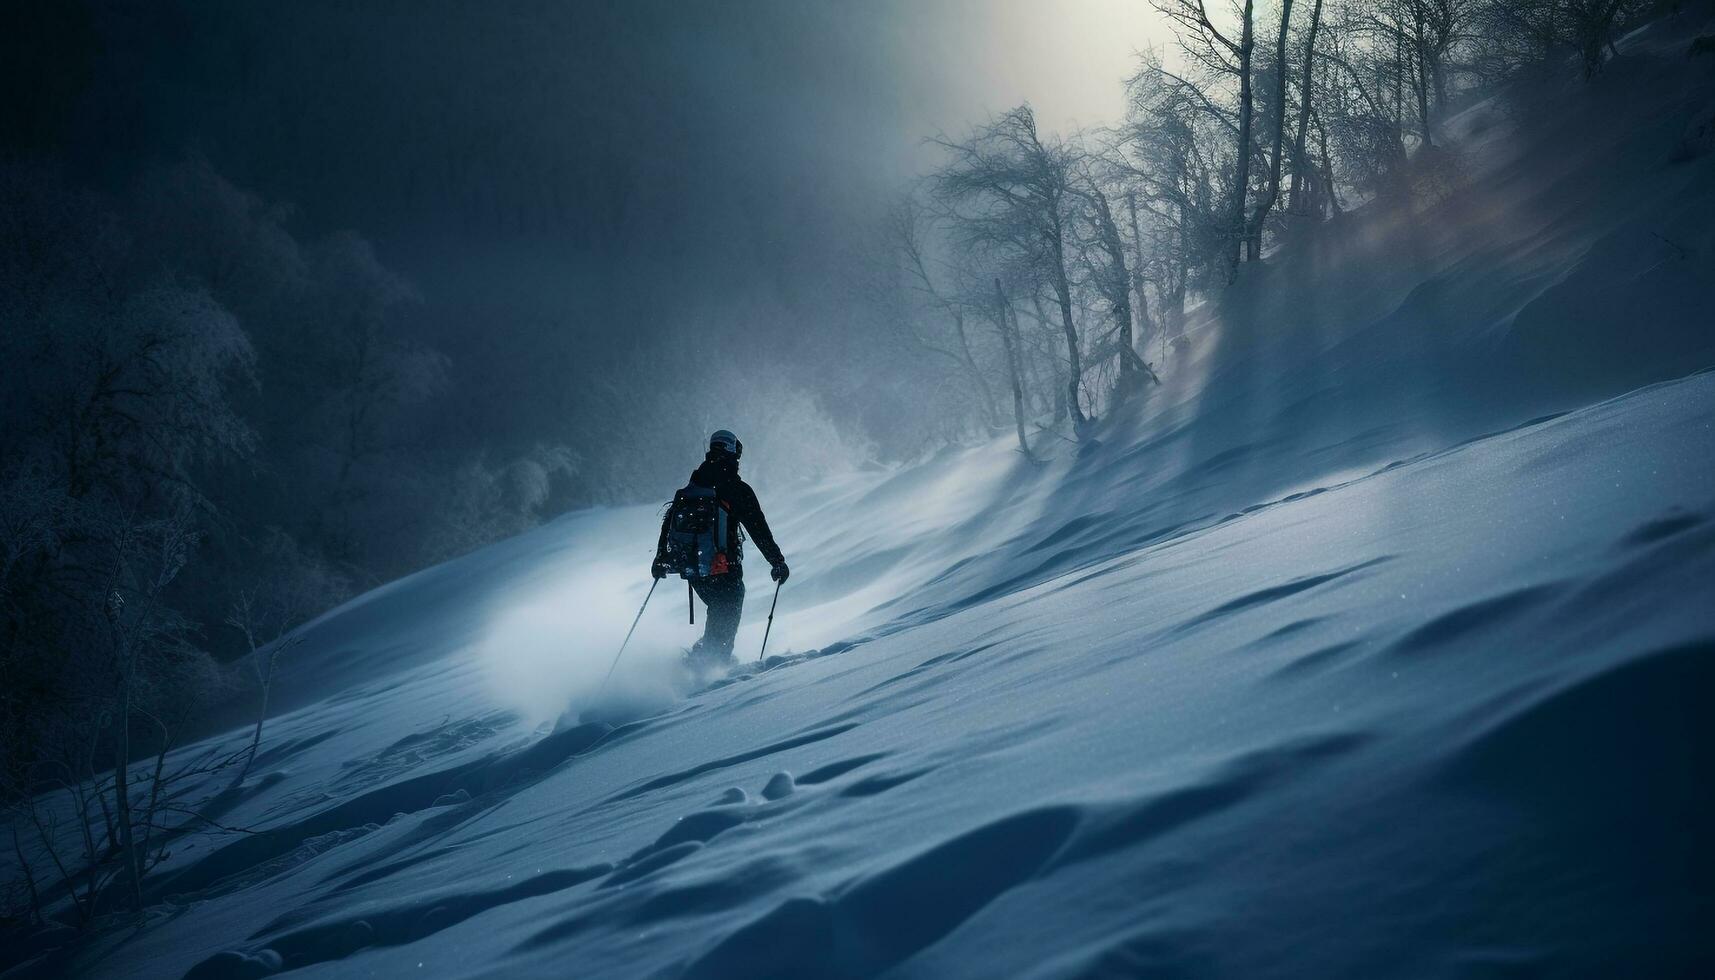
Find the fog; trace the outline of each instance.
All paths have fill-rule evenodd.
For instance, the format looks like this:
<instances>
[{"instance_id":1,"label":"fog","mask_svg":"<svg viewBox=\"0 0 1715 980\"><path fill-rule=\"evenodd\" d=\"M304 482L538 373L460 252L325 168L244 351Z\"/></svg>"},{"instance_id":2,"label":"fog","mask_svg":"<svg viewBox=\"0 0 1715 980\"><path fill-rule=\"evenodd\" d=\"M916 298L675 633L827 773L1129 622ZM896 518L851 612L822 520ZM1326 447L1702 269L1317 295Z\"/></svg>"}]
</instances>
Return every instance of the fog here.
<instances>
[{"instance_id":1,"label":"fog","mask_svg":"<svg viewBox=\"0 0 1715 980\"><path fill-rule=\"evenodd\" d=\"M729 426L747 440L746 473L766 486L918 455L988 430L969 393L896 337L874 268L886 214L942 159L933 143L1027 100L1056 132L1119 120L1138 51L1154 44L1161 17L1146 4L1108 0L1066 5L958 0L937 3L403 2L251 4L77 0L10 7L0 68L9 93L0 120L11 322L7 360L47 366L8 390L6 414L34 427L71 391L89 391L121 427L150 412L110 402L86 355L97 346L120 372L135 362L139 309L169 309L177 378L201 387L195 430L154 463L187 474L171 488L113 470L95 482L127 483L145 511L199 509L219 518L196 522L200 557L180 582L200 623L219 623L231 578L262 550L294 585L296 615L578 507L666 499L698 459L708 430ZM43 430L8 449L24 499L51 499L88 438ZM233 636L216 626L200 642L231 648Z\"/></svg>"},{"instance_id":2,"label":"fog","mask_svg":"<svg viewBox=\"0 0 1715 980\"><path fill-rule=\"evenodd\" d=\"M39 15L47 45L15 64L56 69L54 96L10 130L107 189L125 188L140 168L194 156L262 202L291 209L285 228L305 239L347 228L373 243L379 262L415 290L409 328L417 340L447 355L452 398L440 399L462 444L512 449L541 441L605 455L609 438L633 457L687 451L581 418L567 390L611 374L613 358L645 341L670 339L780 399L779 385L795 385L824 400L864 452L917 449L847 423L862 414L850 382L827 392L826 362L856 356L842 340L852 251L886 196L933 162L922 141L1029 98L1050 126L1117 120L1134 50L1149 43L1154 10L1130 1L1056 5L964 1L949 3L545 3L77 4ZM641 485L600 487L633 496Z\"/></svg>"}]
</instances>

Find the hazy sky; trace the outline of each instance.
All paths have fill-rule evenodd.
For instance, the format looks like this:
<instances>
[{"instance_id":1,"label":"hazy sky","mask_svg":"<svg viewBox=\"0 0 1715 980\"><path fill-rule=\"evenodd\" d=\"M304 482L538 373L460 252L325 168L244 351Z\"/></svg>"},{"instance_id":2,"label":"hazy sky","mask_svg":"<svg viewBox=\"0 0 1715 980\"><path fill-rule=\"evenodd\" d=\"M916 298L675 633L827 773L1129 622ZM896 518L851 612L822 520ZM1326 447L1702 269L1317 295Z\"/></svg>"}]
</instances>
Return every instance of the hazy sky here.
<instances>
[{"instance_id":1,"label":"hazy sky","mask_svg":"<svg viewBox=\"0 0 1715 980\"><path fill-rule=\"evenodd\" d=\"M1124 113L1122 80L1134 70L1135 52L1170 37L1162 18L1146 0L926 0L926 5L942 9L944 18L936 41L951 58L939 64L931 47L919 53L924 65L947 94L944 127L956 129L963 121L957 117L1031 101L1042 121L1055 130L1113 123Z\"/></svg>"},{"instance_id":2,"label":"hazy sky","mask_svg":"<svg viewBox=\"0 0 1715 980\"><path fill-rule=\"evenodd\" d=\"M492 380L576 344L616 343L679 331L771 348L841 328L829 308L848 287L854 241L892 193L933 163L924 139L942 131L958 136L988 115L1029 99L1049 130L1116 122L1135 53L1165 34L1148 0L563 0L302 0L244 3L227 0L58 0L33 6L0 59L38 99L14 106L30 149L57 154L73 174L120 190L146 165L198 153L238 186L293 208L295 233L306 236L353 228L423 293L425 339L449 353L459 371Z\"/></svg>"},{"instance_id":3,"label":"hazy sky","mask_svg":"<svg viewBox=\"0 0 1715 980\"><path fill-rule=\"evenodd\" d=\"M705 204L734 176L780 195L851 191L850 182L889 181L924 165L920 141L939 130L957 134L985 115L1029 99L1049 129L1108 123L1118 119L1135 51L1164 34L1148 0L608 0L378 0L235 4L219 0L67 0L29 47L55 93L70 93L73 110L58 134L80 158L122 170L140 156L196 150L242 184L301 206L311 222L353 227L384 239L444 229L462 237L491 229L507 237L553 225L551 209L646 210L707 174L694 194ZM447 220L511 207L527 213L488 216L511 229Z\"/></svg>"}]
</instances>

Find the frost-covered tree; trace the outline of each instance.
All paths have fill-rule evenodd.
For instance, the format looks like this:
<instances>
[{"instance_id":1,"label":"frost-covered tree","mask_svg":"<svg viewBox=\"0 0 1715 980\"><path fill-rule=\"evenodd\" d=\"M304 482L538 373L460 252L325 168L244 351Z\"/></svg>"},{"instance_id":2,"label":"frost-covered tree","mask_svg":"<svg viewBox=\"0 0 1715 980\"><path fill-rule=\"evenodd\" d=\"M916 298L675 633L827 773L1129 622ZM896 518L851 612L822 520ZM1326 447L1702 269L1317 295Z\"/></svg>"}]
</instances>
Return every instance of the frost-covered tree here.
<instances>
[{"instance_id":1,"label":"frost-covered tree","mask_svg":"<svg viewBox=\"0 0 1715 980\"><path fill-rule=\"evenodd\" d=\"M940 253L945 251L944 230L937 226L933 212L914 194L901 194L885 215L881 243L881 274L873 286L904 298L892 318L908 348L947 360L958 367L961 378L979 400L985 425L999 424L998 412L987 376L977 357L978 348L968 328L966 307L946 285L949 263Z\"/></svg>"},{"instance_id":2,"label":"frost-covered tree","mask_svg":"<svg viewBox=\"0 0 1715 980\"><path fill-rule=\"evenodd\" d=\"M941 137L935 141L948 158L932 179L932 187L954 224L954 237L965 248L992 255L996 261L1020 261L1032 268L1053 293L1065 345L1067 366L1066 411L1076 432L1081 432L1088 421L1080 391L1083 369L1069 273L1073 173L1080 153L1065 141L1041 135L1030 106L1024 104L998 116L960 140Z\"/></svg>"},{"instance_id":3,"label":"frost-covered tree","mask_svg":"<svg viewBox=\"0 0 1715 980\"><path fill-rule=\"evenodd\" d=\"M1131 195L1127 209L1135 205L1142 215L1135 233L1147 246L1138 264L1142 276L1156 291L1165 336L1180 333L1188 291L1224 275L1216 272L1230 228L1230 160L1221 152L1231 141L1232 119L1194 84L1164 67L1158 52L1145 51L1136 72L1127 82L1127 116L1120 132L1119 149L1123 153Z\"/></svg>"},{"instance_id":4,"label":"frost-covered tree","mask_svg":"<svg viewBox=\"0 0 1715 980\"><path fill-rule=\"evenodd\" d=\"M1197 70L1198 78L1185 81L1187 91L1194 94L1216 117L1223 120L1232 137L1232 177L1228 184L1223 249L1227 280L1236 274L1247 227L1247 206L1253 157L1254 95L1255 7L1253 0L1235 0L1228 24L1217 24L1203 0L1157 0L1154 6L1174 23L1182 54Z\"/></svg>"},{"instance_id":5,"label":"frost-covered tree","mask_svg":"<svg viewBox=\"0 0 1715 980\"><path fill-rule=\"evenodd\" d=\"M1089 152L1079 163L1070 190L1078 205L1074 209L1073 236L1081 266L1086 271L1086 284L1108 311L1114 325L1091 350L1090 362L1098 364L1111 358L1117 365L1116 400L1123 400L1137 393L1146 379L1156 381L1154 372L1137 352L1136 332L1148 329L1147 301L1138 285L1138 271L1133 266L1134 259L1121 230L1122 217L1116 215L1116 203L1126 191L1124 165L1105 153Z\"/></svg>"}]
</instances>

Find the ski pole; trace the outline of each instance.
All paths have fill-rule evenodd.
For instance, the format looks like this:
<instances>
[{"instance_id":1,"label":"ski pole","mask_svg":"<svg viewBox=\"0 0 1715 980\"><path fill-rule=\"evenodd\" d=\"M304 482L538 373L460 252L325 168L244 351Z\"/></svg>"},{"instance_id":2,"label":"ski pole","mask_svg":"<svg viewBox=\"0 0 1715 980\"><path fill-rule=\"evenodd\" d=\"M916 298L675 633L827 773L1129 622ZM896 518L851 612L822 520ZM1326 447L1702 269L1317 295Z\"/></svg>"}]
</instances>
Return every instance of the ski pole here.
<instances>
[{"instance_id":1,"label":"ski pole","mask_svg":"<svg viewBox=\"0 0 1715 980\"><path fill-rule=\"evenodd\" d=\"M774 616L775 608L777 605L781 582L777 582L776 587L767 621L765 629L765 633L759 653L758 660L762 660Z\"/></svg>"},{"instance_id":2,"label":"ski pole","mask_svg":"<svg viewBox=\"0 0 1715 980\"><path fill-rule=\"evenodd\" d=\"M649 600L660 579L655 579L652 583L643 603L609 669L597 692L596 699L599 699L612 675L641 618Z\"/></svg>"}]
</instances>

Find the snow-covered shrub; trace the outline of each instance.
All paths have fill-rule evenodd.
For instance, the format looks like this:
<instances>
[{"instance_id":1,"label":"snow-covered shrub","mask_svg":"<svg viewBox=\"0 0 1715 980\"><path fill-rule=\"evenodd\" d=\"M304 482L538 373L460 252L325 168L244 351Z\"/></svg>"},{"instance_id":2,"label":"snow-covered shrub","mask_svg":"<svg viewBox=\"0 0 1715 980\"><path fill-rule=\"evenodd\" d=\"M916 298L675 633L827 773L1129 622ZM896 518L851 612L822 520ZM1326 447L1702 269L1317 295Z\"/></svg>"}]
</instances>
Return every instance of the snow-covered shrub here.
<instances>
[{"instance_id":1,"label":"snow-covered shrub","mask_svg":"<svg viewBox=\"0 0 1715 980\"><path fill-rule=\"evenodd\" d=\"M440 505L428 543L429 554L437 558L452 557L532 527L541 520L557 480L569 479L577 473L578 457L565 446L538 446L516 457L492 465L484 453L466 460L451 476L440 495Z\"/></svg>"}]
</instances>

